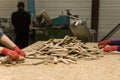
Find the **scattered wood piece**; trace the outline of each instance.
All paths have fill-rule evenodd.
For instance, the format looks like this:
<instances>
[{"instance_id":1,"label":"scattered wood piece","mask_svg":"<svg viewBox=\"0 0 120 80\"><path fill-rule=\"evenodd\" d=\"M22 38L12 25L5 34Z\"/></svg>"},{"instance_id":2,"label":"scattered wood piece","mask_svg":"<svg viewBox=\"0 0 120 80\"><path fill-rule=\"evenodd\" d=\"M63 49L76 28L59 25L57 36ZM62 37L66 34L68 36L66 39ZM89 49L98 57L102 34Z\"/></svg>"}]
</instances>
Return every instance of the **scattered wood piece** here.
<instances>
[{"instance_id":1,"label":"scattered wood piece","mask_svg":"<svg viewBox=\"0 0 120 80\"><path fill-rule=\"evenodd\" d=\"M57 57L54 57L54 64L57 64L59 61Z\"/></svg>"},{"instance_id":2,"label":"scattered wood piece","mask_svg":"<svg viewBox=\"0 0 120 80\"><path fill-rule=\"evenodd\" d=\"M41 64L45 62L45 60L40 61L35 63L33 63L33 65L37 65Z\"/></svg>"},{"instance_id":3,"label":"scattered wood piece","mask_svg":"<svg viewBox=\"0 0 120 80\"><path fill-rule=\"evenodd\" d=\"M60 58L60 61L66 64L70 64L69 63L66 59Z\"/></svg>"}]
</instances>

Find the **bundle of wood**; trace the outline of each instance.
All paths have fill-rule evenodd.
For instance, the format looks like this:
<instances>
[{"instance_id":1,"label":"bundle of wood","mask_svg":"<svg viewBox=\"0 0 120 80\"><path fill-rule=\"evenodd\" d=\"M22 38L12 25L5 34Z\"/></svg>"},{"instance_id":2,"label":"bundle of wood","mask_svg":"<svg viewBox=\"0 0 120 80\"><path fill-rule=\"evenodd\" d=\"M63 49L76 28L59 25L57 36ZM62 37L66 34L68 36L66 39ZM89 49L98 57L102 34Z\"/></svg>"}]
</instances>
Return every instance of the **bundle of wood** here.
<instances>
[{"instance_id":1,"label":"bundle of wood","mask_svg":"<svg viewBox=\"0 0 120 80\"><path fill-rule=\"evenodd\" d=\"M103 57L103 55L101 55L101 50L100 52L101 48L100 50L97 46L98 45L92 46L89 44L85 43L80 40L79 40L75 37L66 36L62 39L51 39L43 43L43 45L40 44L40 42L37 42L23 50L26 51L28 53L27 58L32 59L39 59L40 61L36 63L32 63L35 65L43 63L52 63L57 64L58 62L62 62L66 64L75 63L76 63L78 59L92 60L99 59L101 57Z\"/></svg>"}]
</instances>

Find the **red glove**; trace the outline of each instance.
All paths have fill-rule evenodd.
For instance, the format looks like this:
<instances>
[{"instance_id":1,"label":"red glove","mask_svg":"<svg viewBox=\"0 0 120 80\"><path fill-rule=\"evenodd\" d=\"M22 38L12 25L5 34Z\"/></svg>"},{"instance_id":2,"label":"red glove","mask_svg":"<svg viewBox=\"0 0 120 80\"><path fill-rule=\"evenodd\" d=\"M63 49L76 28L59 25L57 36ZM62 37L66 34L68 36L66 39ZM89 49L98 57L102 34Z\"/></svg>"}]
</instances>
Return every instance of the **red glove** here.
<instances>
[{"instance_id":1,"label":"red glove","mask_svg":"<svg viewBox=\"0 0 120 80\"><path fill-rule=\"evenodd\" d=\"M103 49L104 52L117 51L118 51L118 46L105 46Z\"/></svg>"},{"instance_id":2,"label":"red glove","mask_svg":"<svg viewBox=\"0 0 120 80\"><path fill-rule=\"evenodd\" d=\"M15 60L19 59L19 56L17 52L6 48L3 48L1 52L2 53L5 55L10 55L11 58Z\"/></svg>"},{"instance_id":3,"label":"red glove","mask_svg":"<svg viewBox=\"0 0 120 80\"><path fill-rule=\"evenodd\" d=\"M13 50L17 52L19 54L24 57L26 57L26 53L25 55L24 51L22 51L18 46L14 46L16 47L13 47Z\"/></svg>"},{"instance_id":4,"label":"red glove","mask_svg":"<svg viewBox=\"0 0 120 80\"><path fill-rule=\"evenodd\" d=\"M110 44L112 42L109 40L106 40L98 42L98 46L105 47L105 46Z\"/></svg>"}]
</instances>

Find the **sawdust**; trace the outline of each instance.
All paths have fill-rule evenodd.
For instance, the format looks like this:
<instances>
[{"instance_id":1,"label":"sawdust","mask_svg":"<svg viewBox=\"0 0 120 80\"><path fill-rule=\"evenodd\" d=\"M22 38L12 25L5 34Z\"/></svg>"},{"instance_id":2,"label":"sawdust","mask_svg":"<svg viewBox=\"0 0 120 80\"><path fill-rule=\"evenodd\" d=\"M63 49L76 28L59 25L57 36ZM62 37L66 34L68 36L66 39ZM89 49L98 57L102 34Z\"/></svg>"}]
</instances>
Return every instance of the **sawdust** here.
<instances>
[{"instance_id":1,"label":"sawdust","mask_svg":"<svg viewBox=\"0 0 120 80\"><path fill-rule=\"evenodd\" d=\"M79 60L77 64L73 64L67 65L63 63L57 64L51 64L45 65L43 64L35 66L26 65L26 66L19 65L15 65L10 67L0 66L0 75L1 79L0 80L119 80L120 78L120 55L107 55L102 58L98 60L84 61L86 60ZM26 60L27 63L30 63L34 60Z\"/></svg>"},{"instance_id":2,"label":"sawdust","mask_svg":"<svg viewBox=\"0 0 120 80\"><path fill-rule=\"evenodd\" d=\"M38 60L34 59L26 59L24 64L18 64L7 67L3 65L0 65L0 80L119 80L120 78L120 55L116 54L112 55L114 54L105 53L110 55L104 55L104 57L100 58L101 59L87 61L82 59L77 61L77 64L71 64L67 65L63 63L55 64L47 64L33 65L29 65L34 62L38 62ZM27 51L27 48L26 49Z\"/></svg>"}]
</instances>

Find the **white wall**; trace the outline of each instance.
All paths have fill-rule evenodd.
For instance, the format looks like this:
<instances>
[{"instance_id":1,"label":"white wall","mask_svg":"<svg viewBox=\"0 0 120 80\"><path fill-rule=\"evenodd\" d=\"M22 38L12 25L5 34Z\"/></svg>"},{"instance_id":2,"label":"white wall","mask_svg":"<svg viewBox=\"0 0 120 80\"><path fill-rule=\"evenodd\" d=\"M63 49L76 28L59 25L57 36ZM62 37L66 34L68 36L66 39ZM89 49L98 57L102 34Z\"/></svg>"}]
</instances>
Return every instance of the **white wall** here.
<instances>
[{"instance_id":1,"label":"white wall","mask_svg":"<svg viewBox=\"0 0 120 80\"><path fill-rule=\"evenodd\" d=\"M26 4L25 5L27 5L27 0L0 0L0 19L1 21L0 26L8 27L12 26L10 22L12 21L10 20L12 12L16 11L17 9L17 5L18 1L22 1ZM1 19L4 19L3 18L8 20L5 22ZM26 6L26 7L27 7L28 6Z\"/></svg>"},{"instance_id":2,"label":"white wall","mask_svg":"<svg viewBox=\"0 0 120 80\"><path fill-rule=\"evenodd\" d=\"M3 17L10 17L10 16L12 12L17 10L17 5L18 1L22 1L26 3L24 4L27 5L27 0L0 0L0 18ZM27 6L26 5L26 7L27 7Z\"/></svg>"},{"instance_id":3,"label":"white wall","mask_svg":"<svg viewBox=\"0 0 120 80\"><path fill-rule=\"evenodd\" d=\"M98 40L100 40L107 34L119 23L120 23L120 0L100 0L100 12L99 23L99 27ZM110 39L114 40L115 39L120 39L120 30L118 30Z\"/></svg>"},{"instance_id":4,"label":"white wall","mask_svg":"<svg viewBox=\"0 0 120 80\"><path fill-rule=\"evenodd\" d=\"M90 28L91 13L91 0L35 0L35 3L36 7L35 5L36 9L36 15L39 15L41 10L45 9L50 17L53 18L55 18L59 16L63 11L63 14L66 14L66 11L64 10L69 9L71 9L71 13L74 15L80 15L78 16L82 19L86 19L89 18L88 21L88 25Z\"/></svg>"},{"instance_id":5,"label":"white wall","mask_svg":"<svg viewBox=\"0 0 120 80\"><path fill-rule=\"evenodd\" d=\"M6 0L8 1L4 0L0 0L0 17L9 17L12 12L12 11L16 10L16 6L17 0Z\"/></svg>"},{"instance_id":6,"label":"white wall","mask_svg":"<svg viewBox=\"0 0 120 80\"><path fill-rule=\"evenodd\" d=\"M91 19L91 1L93 0L35 0L36 14L39 15L41 10L44 9L48 12L49 16L52 18L59 17L57 16L61 15L62 10L64 14L66 13L65 10L67 9L71 9L71 13L73 14L77 14L81 17L80 18L84 19L89 18L88 23L88 27L90 27ZM120 0L100 0L100 7L99 20L98 41L100 40L119 23L120 23ZM120 31L117 31L119 32L115 32L117 33L113 35L110 39L119 39L120 35L119 37Z\"/></svg>"},{"instance_id":7,"label":"white wall","mask_svg":"<svg viewBox=\"0 0 120 80\"><path fill-rule=\"evenodd\" d=\"M71 13L74 15L80 15L78 16L82 19L90 18L88 20L88 27L90 27L91 19L91 1L93 0L35 0L36 14L39 15L41 10L44 9L47 11L48 15L52 18L59 17L57 16L61 15L62 10L65 15L66 13L65 9L71 9ZM99 25L98 40L100 40L119 23L120 23L120 0L100 0L100 8ZM10 17L12 12L16 10L17 10L17 7L16 6L18 1L24 1L26 4L26 8L27 6L27 0L0 0L0 18L3 17ZM120 30L109 39L120 39Z\"/></svg>"}]
</instances>

